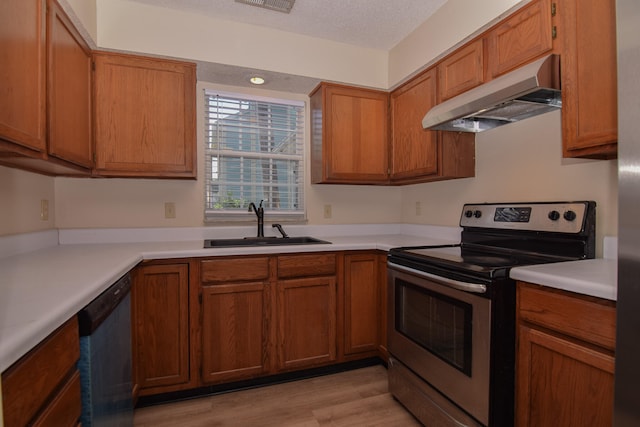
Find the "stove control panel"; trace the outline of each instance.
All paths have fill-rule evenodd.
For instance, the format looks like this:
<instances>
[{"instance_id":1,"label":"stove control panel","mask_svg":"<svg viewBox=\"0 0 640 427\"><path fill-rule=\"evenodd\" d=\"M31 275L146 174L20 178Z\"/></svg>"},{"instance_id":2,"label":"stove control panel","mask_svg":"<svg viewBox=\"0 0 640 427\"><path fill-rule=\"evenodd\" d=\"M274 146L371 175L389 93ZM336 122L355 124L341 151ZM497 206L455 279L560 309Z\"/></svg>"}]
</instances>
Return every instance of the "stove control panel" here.
<instances>
[{"instance_id":1,"label":"stove control panel","mask_svg":"<svg viewBox=\"0 0 640 427\"><path fill-rule=\"evenodd\" d=\"M471 204L464 204L459 226L464 227L492 228L567 233L580 233L584 228L587 216L595 211L595 202L547 202L525 203Z\"/></svg>"}]
</instances>

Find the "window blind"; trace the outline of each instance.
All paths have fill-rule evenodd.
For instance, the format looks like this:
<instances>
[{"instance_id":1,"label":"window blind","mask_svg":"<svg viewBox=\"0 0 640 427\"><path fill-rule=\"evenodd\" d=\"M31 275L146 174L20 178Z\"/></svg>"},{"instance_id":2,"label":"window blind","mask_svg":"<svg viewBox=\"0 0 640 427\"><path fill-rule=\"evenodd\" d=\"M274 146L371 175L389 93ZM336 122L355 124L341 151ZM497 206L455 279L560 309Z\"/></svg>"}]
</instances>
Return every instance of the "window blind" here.
<instances>
[{"instance_id":1,"label":"window blind","mask_svg":"<svg viewBox=\"0 0 640 427\"><path fill-rule=\"evenodd\" d=\"M303 102L250 98L242 96L205 92L205 220L255 220L247 211L250 202L257 204L262 200L266 219L279 221L294 220L298 221L305 218L304 199L304 106Z\"/></svg>"}]
</instances>

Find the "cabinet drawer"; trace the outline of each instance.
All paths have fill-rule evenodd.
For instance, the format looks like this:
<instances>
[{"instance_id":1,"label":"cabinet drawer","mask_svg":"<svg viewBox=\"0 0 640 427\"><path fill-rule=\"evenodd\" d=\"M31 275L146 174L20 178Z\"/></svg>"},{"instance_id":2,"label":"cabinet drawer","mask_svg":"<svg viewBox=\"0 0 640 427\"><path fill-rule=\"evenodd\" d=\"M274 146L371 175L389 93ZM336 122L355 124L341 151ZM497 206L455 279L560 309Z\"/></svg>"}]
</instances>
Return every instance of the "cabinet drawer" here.
<instances>
[{"instance_id":1,"label":"cabinet drawer","mask_svg":"<svg viewBox=\"0 0 640 427\"><path fill-rule=\"evenodd\" d=\"M520 282L518 282L518 311L520 320L536 324L568 335L613 351L615 347L615 327L616 315L614 302L543 287Z\"/></svg>"},{"instance_id":2,"label":"cabinet drawer","mask_svg":"<svg viewBox=\"0 0 640 427\"><path fill-rule=\"evenodd\" d=\"M336 271L336 255L333 253L313 253L315 254L302 255L278 256L278 278L284 278L312 276L329 275L335 275Z\"/></svg>"},{"instance_id":3,"label":"cabinet drawer","mask_svg":"<svg viewBox=\"0 0 640 427\"><path fill-rule=\"evenodd\" d=\"M203 283L208 282L226 282L230 281L261 280L267 280L269 277L269 257L259 257L257 258L227 258L213 259L201 261L201 280Z\"/></svg>"},{"instance_id":4,"label":"cabinet drawer","mask_svg":"<svg viewBox=\"0 0 640 427\"><path fill-rule=\"evenodd\" d=\"M2 376L2 393L4 417L4 422L6 427L27 425L34 416L52 397L54 393L70 372L79 358L79 336L77 319L74 317L44 340L44 341L4 372Z\"/></svg>"},{"instance_id":5,"label":"cabinet drawer","mask_svg":"<svg viewBox=\"0 0 640 427\"><path fill-rule=\"evenodd\" d=\"M60 392L56 396L52 402L33 424L33 427L41 427L54 426L67 427L77 426L81 413L81 396L80 375L77 369L72 376L65 384Z\"/></svg>"}]
</instances>

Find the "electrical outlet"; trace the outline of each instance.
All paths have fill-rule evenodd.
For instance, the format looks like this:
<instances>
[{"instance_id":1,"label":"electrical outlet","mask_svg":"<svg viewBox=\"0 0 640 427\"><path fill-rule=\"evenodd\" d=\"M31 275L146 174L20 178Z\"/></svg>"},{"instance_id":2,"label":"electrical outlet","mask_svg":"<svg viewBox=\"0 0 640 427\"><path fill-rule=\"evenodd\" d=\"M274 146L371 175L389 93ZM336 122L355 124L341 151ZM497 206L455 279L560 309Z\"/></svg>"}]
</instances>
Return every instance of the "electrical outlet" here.
<instances>
[{"instance_id":1,"label":"electrical outlet","mask_svg":"<svg viewBox=\"0 0 640 427\"><path fill-rule=\"evenodd\" d=\"M325 206L324 204L324 218L328 219L332 217L332 207L330 204L326 204Z\"/></svg>"},{"instance_id":2,"label":"electrical outlet","mask_svg":"<svg viewBox=\"0 0 640 427\"><path fill-rule=\"evenodd\" d=\"M417 201L415 203L415 214L416 216L420 216L421 214L421 202Z\"/></svg>"},{"instance_id":3,"label":"electrical outlet","mask_svg":"<svg viewBox=\"0 0 640 427\"><path fill-rule=\"evenodd\" d=\"M49 201L45 199L41 199L41 207L40 216L41 220L46 221L49 219Z\"/></svg>"},{"instance_id":4,"label":"electrical outlet","mask_svg":"<svg viewBox=\"0 0 640 427\"><path fill-rule=\"evenodd\" d=\"M176 210L175 203L173 202L165 202L165 218L169 219L173 219L176 218Z\"/></svg>"}]
</instances>

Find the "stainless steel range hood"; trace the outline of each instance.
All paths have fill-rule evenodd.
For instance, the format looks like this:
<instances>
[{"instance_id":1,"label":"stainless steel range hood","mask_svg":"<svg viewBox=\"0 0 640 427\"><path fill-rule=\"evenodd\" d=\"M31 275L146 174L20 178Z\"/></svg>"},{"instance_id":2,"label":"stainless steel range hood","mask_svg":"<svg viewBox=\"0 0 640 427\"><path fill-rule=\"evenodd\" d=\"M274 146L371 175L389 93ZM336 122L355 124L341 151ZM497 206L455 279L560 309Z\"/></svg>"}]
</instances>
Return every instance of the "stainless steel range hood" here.
<instances>
[{"instance_id":1,"label":"stainless steel range hood","mask_svg":"<svg viewBox=\"0 0 640 427\"><path fill-rule=\"evenodd\" d=\"M549 55L517 69L437 105L428 112L422 121L423 129L472 132L479 132L561 108L559 57L555 55Z\"/></svg>"}]
</instances>

